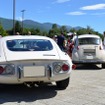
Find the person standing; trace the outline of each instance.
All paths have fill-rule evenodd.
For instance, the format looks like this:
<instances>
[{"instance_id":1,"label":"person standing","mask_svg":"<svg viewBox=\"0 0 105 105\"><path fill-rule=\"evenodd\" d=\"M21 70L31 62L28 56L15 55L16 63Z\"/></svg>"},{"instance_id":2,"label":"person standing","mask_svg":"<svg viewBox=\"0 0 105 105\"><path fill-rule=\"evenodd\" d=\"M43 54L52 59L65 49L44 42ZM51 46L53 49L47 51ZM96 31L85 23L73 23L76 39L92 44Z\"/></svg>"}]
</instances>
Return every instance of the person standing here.
<instances>
[{"instance_id":1,"label":"person standing","mask_svg":"<svg viewBox=\"0 0 105 105\"><path fill-rule=\"evenodd\" d=\"M71 58L72 58L72 54L73 46L74 46L72 42L73 34L74 33L69 32L71 33L66 34L68 35L67 46L67 52L70 57Z\"/></svg>"},{"instance_id":2,"label":"person standing","mask_svg":"<svg viewBox=\"0 0 105 105\"><path fill-rule=\"evenodd\" d=\"M57 35L55 35L52 37L53 39L57 44Z\"/></svg>"},{"instance_id":3,"label":"person standing","mask_svg":"<svg viewBox=\"0 0 105 105\"><path fill-rule=\"evenodd\" d=\"M66 40L63 33L60 34L62 35L57 36L57 43L58 45L62 51L65 51L66 47Z\"/></svg>"},{"instance_id":4,"label":"person standing","mask_svg":"<svg viewBox=\"0 0 105 105\"><path fill-rule=\"evenodd\" d=\"M104 38L103 42L104 50L105 48L105 30L103 33Z\"/></svg>"},{"instance_id":5,"label":"person standing","mask_svg":"<svg viewBox=\"0 0 105 105\"><path fill-rule=\"evenodd\" d=\"M74 46L74 49L78 49L79 41L78 42L78 37L75 31L73 34L72 44L73 42Z\"/></svg>"},{"instance_id":6,"label":"person standing","mask_svg":"<svg viewBox=\"0 0 105 105\"><path fill-rule=\"evenodd\" d=\"M73 37L72 41L73 45L72 55L72 59L74 56L74 58L78 58L78 51L79 47L77 46L79 46L79 42L78 37L76 33L73 33Z\"/></svg>"}]
</instances>

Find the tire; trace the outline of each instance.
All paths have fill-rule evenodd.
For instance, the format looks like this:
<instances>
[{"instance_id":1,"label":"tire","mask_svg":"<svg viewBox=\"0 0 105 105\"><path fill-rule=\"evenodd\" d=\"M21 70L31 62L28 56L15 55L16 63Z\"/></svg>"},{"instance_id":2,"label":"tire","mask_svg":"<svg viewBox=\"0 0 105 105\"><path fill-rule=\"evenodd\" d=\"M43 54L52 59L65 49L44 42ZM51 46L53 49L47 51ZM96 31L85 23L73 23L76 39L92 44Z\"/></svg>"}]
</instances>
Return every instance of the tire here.
<instances>
[{"instance_id":1,"label":"tire","mask_svg":"<svg viewBox=\"0 0 105 105\"><path fill-rule=\"evenodd\" d=\"M56 84L58 88L63 90L66 89L69 84L69 82L70 78L68 78L66 79L61 81L57 81Z\"/></svg>"},{"instance_id":2,"label":"tire","mask_svg":"<svg viewBox=\"0 0 105 105\"><path fill-rule=\"evenodd\" d=\"M105 63L102 63L102 68L105 68Z\"/></svg>"}]
</instances>

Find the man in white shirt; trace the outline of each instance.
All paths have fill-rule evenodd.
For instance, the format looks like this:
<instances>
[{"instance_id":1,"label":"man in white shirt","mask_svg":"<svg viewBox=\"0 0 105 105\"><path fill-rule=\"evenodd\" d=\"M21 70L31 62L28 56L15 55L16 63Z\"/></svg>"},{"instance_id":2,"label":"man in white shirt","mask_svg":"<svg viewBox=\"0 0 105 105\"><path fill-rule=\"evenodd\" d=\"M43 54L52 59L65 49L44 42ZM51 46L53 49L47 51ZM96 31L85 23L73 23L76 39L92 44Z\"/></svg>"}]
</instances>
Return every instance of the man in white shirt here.
<instances>
[{"instance_id":1,"label":"man in white shirt","mask_svg":"<svg viewBox=\"0 0 105 105\"><path fill-rule=\"evenodd\" d=\"M78 50L77 52L78 48L79 42L77 34L76 34L74 31L73 36L72 42L74 46L73 45L73 49L72 54L75 56L72 56L72 57L76 56L74 57L77 58L78 58ZM75 53L76 54L74 54L74 53Z\"/></svg>"},{"instance_id":2,"label":"man in white shirt","mask_svg":"<svg viewBox=\"0 0 105 105\"><path fill-rule=\"evenodd\" d=\"M73 34L73 37L72 41L74 45L74 49L77 49L79 44L78 37L75 31Z\"/></svg>"}]
</instances>

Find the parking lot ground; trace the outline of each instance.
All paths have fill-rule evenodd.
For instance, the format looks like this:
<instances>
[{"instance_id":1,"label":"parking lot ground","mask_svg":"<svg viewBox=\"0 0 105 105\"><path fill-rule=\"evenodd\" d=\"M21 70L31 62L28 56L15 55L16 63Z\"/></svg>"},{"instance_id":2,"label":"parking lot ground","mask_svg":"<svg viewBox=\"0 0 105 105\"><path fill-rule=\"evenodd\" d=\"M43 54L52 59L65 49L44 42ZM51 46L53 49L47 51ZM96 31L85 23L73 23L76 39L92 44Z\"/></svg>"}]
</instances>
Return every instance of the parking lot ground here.
<instances>
[{"instance_id":1,"label":"parking lot ground","mask_svg":"<svg viewBox=\"0 0 105 105\"><path fill-rule=\"evenodd\" d=\"M71 93L70 96L74 98L73 99L76 101L71 100L73 101L70 101L74 103L74 105L105 105L105 99L104 101L105 95L105 78L104 73L105 75L105 70L103 69L101 69L97 67L94 65L92 66L91 64L89 68L88 66L87 69L85 66L78 69L73 71L71 75L71 79L70 90L69 92Z\"/></svg>"},{"instance_id":2,"label":"parking lot ground","mask_svg":"<svg viewBox=\"0 0 105 105\"><path fill-rule=\"evenodd\" d=\"M92 65L79 65L76 70L73 70L71 74L71 78L70 83L66 90L58 90L54 84L50 86L38 87L32 88L28 88L24 86L23 87L17 86L16 87L14 86L7 88L9 87L2 88L2 90L0 90L0 105L105 105L105 69L101 69L100 66Z\"/></svg>"}]
</instances>

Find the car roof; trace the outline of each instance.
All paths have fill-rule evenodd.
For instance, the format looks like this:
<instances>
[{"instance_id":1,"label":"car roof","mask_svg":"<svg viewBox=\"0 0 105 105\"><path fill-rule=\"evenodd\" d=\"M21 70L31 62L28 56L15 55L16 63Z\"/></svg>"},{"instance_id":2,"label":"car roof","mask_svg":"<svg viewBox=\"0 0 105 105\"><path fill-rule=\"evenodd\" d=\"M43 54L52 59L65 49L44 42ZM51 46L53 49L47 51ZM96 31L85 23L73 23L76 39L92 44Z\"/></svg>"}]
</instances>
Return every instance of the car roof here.
<instances>
[{"instance_id":1,"label":"car roof","mask_svg":"<svg viewBox=\"0 0 105 105\"><path fill-rule=\"evenodd\" d=\"M1 38L0 39L1 40L7 40L20 39L45 39L50 40L52 39L46 36L33 35L13 35L11 36L5 36Z\"/></svg>"},{"instance_id":2,"label":"car roof","mask_svg":"<svg viewBox=\"0 0 105 105\"><path fill-rule=\"evenodd\" d=\"M78 38L87 38L85 37L94 38L101 38L97 35L93 34L82 34L84 35L79 35Z\"/></svg>"}]
</instances>

